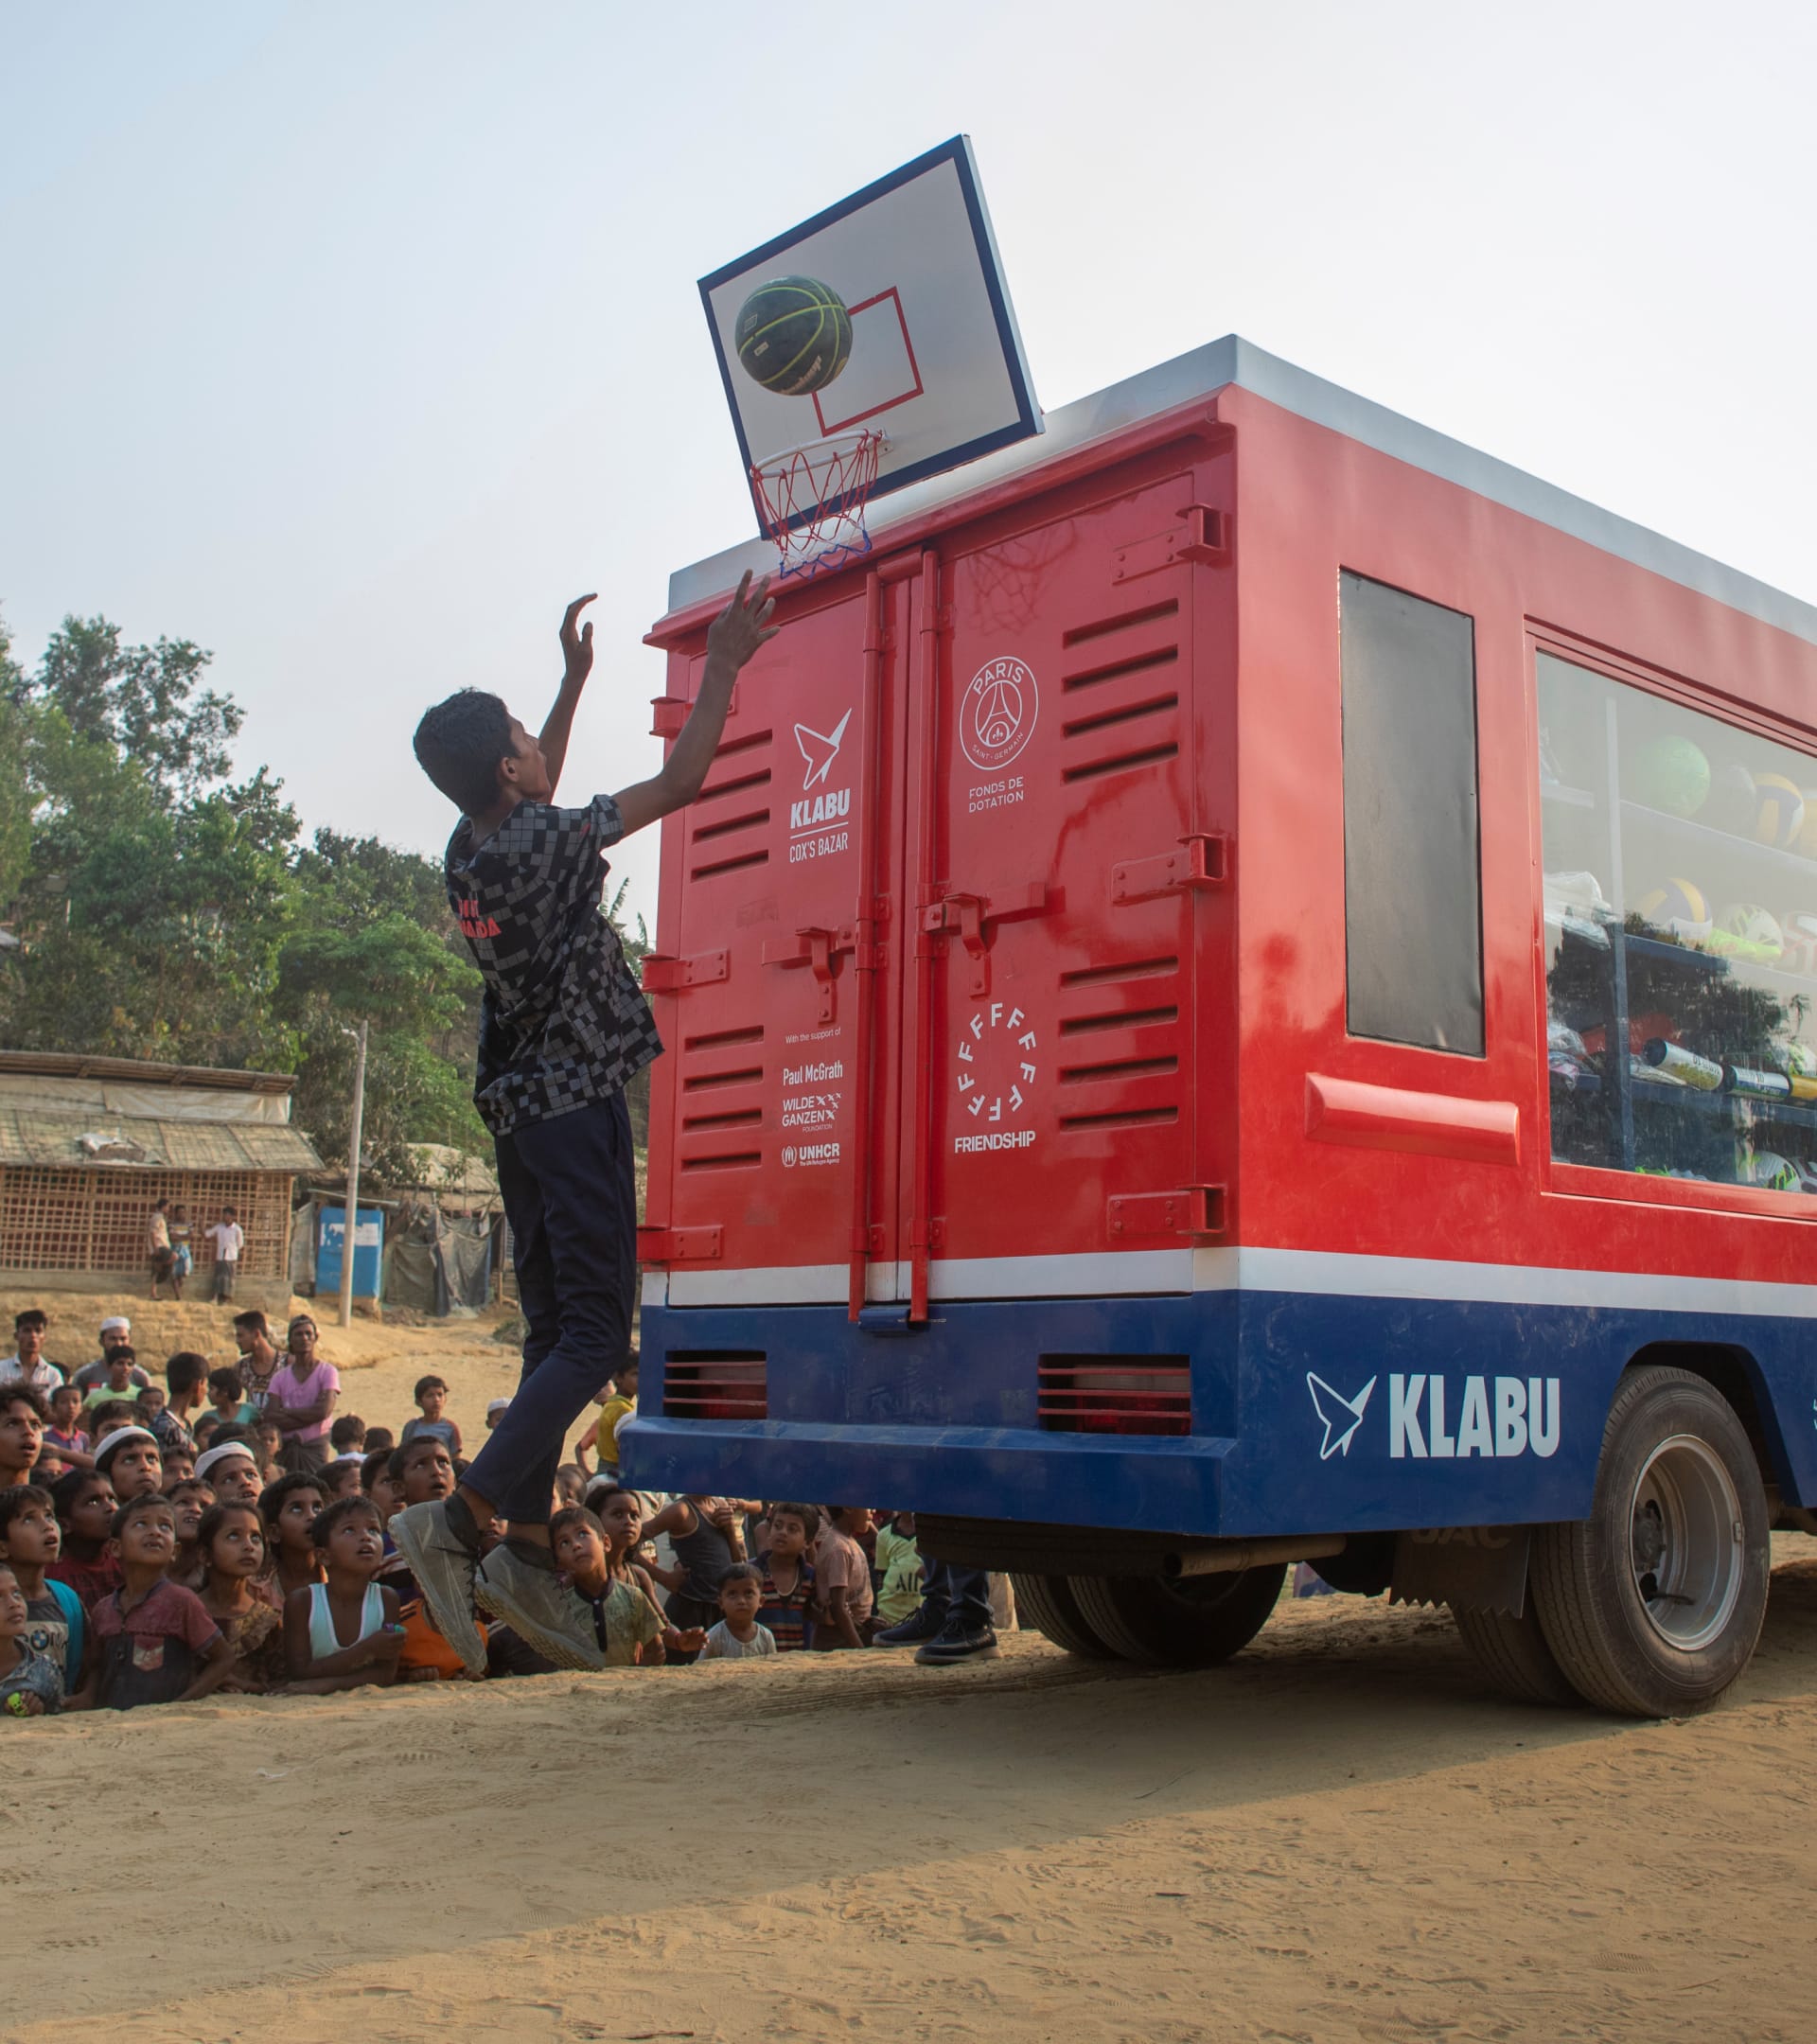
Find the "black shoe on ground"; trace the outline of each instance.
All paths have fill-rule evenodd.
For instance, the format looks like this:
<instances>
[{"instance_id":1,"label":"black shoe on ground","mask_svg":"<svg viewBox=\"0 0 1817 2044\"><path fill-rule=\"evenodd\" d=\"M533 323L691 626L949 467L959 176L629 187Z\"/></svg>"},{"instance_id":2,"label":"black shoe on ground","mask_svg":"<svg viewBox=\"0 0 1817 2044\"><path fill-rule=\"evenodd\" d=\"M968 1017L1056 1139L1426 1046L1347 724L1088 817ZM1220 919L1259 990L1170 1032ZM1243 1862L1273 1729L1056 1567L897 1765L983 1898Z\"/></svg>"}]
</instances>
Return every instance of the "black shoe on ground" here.
<instances>
[{"instance_id":1,"label":"black shoe on ground","mask_svg":"<svg viewBox=\"0 0 1817 2044\"><path fill-rule=\"evenodd\" d=\"M997 1635L990 1623L969 1620L956 1612L948 1619L942 1630L920 1648L915 1657L918 1664L940 1665L956 1665L962 1662L998 1658L999 1650Z\"/></svg>"},{"instance_id":2,"label":"black shoe on ground","mask_svg":"<svg viewBox=\"0 0 1817 2044\"><path fill-rule=\"evenodd\" d=\"M924 1602L909 1617L873 1634L871 1644L874 1647L892 1648L922 1645L938 1637L947 1623L947 1609L944 1604L933 1606Z\"/></svg>"}]
</instances>

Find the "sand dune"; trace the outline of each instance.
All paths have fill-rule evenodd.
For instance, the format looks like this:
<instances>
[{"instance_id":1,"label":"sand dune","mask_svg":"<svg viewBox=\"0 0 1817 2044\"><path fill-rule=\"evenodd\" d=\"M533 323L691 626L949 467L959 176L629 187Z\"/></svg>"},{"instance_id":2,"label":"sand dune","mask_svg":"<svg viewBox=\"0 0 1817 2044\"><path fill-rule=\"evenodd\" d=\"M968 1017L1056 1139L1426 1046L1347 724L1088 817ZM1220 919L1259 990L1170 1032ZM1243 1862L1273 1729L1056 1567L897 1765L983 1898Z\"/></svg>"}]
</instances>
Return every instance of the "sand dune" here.
<instances>
[{"instance_id":1,"label":"sand dune","mask_svg":"<svg viewBox=\"0 0 1817 2044\"><path fill-rule=\"evenodd\" d=\"M1284 1608L1248 1654L1226 1670L1186 1677L1076 1664L1026 1634L996 1665L928 1672L892 1655L445 1687L331 1700L253 1700L15 1727L1 1842L9 2036L29 2040L424 2038L1076 2040L1540 2038L1758 2039L1804 2034L1817 2009L1801 1914L1813 1812L1808 1748L1817 1677L1817 1562L1786 1560L1776 1574L1765 1648L1735 1701L1708 1718L1650 1726L1522 1709L1489 1698L1443 1617L1339 1600Z\"/></svg>"}]
</instances>

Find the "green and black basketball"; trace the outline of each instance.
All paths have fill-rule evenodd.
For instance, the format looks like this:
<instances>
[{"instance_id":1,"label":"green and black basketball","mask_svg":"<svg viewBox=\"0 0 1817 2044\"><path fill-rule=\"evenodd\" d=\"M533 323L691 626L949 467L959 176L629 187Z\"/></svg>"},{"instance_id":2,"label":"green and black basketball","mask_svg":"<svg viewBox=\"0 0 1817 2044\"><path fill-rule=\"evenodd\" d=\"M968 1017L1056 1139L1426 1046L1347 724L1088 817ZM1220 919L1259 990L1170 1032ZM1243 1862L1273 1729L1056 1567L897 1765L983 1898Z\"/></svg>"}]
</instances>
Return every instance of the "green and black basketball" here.
<instances>
[{"instance_id":1,"label":"green and black basketball","mask_svg":"<svg viewBox=\"0 0 1817 2044\"><path fill-rule=\"evenodd\" d=\"M763 388L785 396L804 396L828 386L843 370L852 349L852 324L844 303L826 284L811 278L790 275L766 281L748 297L737 316L735 335L740 364Z\"/></svg>"}]
</instances>

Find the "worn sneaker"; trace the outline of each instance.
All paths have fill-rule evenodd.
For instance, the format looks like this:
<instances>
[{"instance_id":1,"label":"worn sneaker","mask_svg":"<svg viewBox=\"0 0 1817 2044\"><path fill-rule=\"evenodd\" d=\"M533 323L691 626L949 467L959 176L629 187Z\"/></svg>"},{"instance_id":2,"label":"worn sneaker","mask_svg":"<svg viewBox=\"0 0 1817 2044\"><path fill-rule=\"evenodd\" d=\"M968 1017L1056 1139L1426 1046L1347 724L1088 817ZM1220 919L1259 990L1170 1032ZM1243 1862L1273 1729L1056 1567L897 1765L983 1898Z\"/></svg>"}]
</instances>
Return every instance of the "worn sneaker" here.
<instances>
[{"instance_id":1,"label":"worn sneaker","mask_svg":"<svg viewBox=\"0 0 1817 2044\"><path fill-rule=\"evenodd\" d=\"M998 1658L999 1648L995 1630L987 1623L979 1624L967 1621L961 1612L954 1612L938 1635L920 1648L915 1657L918 1664L940 1665L955 1665L967 1661Z\"/></svg>"},{"instance_id":2,"label":"worn sneaker","mask_svg":"<svg viewBox=\"0 0 1817 2044\"><path fill-rule=\"evenodd\" d=\"M461 1658L468 1674L478 1679L486 1673L486 1650L473 1615L476 1555L457 1535L449 1522L448 1501L436 1499L405 1508L393 1516L387 1528L422 1593L437 1627Z\"/></svg>"},{"instance_id":3,"label":"worn sneaker","mask_svg":"<svg viewBox=\"0 0 1817 2044\"><path fill-rule=\"evenodd\" d=\"M893 1648L921 1645L939 1636L947 1623L947 1607L944 1604L933 1604L924 1601L909 1617L876 1632L871 1643L873 1647Z\"/></svg>"},{"instance_id":4,"label":"worn sneaker","mask_svg":"<svg viewBox=\"0 0 1817 2044\"><path fill-rule=\"evenodd\" d=\"M509 1624L523 1642L561 1668L588 1670L607 1666L605 1652L597 1641L591 1607L552 1570L530 1563L507 1542L488 1553L474 1580L474 1597L481 1609Z\"/></svg>"}]
</instances>

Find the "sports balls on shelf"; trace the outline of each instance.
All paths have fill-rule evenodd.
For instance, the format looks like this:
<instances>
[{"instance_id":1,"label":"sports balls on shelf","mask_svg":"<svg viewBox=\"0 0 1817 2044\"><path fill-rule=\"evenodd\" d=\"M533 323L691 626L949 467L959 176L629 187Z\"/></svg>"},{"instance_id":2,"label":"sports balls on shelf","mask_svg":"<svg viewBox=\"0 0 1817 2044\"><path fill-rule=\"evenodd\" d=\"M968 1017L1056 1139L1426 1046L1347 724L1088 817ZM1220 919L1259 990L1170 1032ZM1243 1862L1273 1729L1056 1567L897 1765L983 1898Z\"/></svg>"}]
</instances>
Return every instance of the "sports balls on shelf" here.
<instances>
[{"instance_id":1,"label":"sports balls on shelf","mask_svg":"<svg viewBox=\"0 0 1817 2044\"><path fill-rule=\"evenodd\" d=\"M1754 778L1745 768L1732 764L1714 774L1708 798L1698 820L1738 836L1753 837L1759 798Z\"/></svg>"},{"instance_id":2,"label":"sports balls on shelf","mask_svg":"<svg viewBox=\"0 0 1817 2044\"><path fill-rule=\"evenodd\" d=\"M1707 757L1696 744L1683 734L1667 733L1650 739L1641 748L1629 779L1632 798L1649 806L1684 819L1696 816L1703 807L1711 789L1711 768Z\"/></svg>"},{"instance_id":3,"label":"sports balls on shelf","mask_svg":"<svg viewBox=\"0 0 1817 2044\"><path fill-rule=\"evenodd\" d=\"M1708 903L1701 889L1689 880L1674 876L1652 890L1635 904L1636 911L1650 925L1687 943L1701 943L1710 935L1712 924Z\"/></svg>"},{"instance_id":4,"label":"sports balls on shelf","mask_svg":"<svg viewBox=\"0 0 1817 2044\"><path fill-rule=\"evenodd\" d=\"M1782 917L1783 950L1781 961L1786 971L1809 977L1817 977L1817 910L1791 910Z\"/></svg>"},{"instance_id":5,"label":"sports balls on shelf","mask_svg":"<svg viewBox=\"0 0 1817 2044\"><path fill-rule=\"evenodd\" d=\"M1754 776L1755 804L1753 835L1759 843L1789 849L1798 838L1805 825L1806 804L1802 789L1785 775L1771 772Z\"/></svg>"},{"instance_id":6,"label":"sports balls on shelf","mask_svg":"<svg viewBox=\"0 0 1817 2044\"><path fill-rule=\"evenodd\" d=\"M1755 1151L1748 1162L1748 1180L1755 1186L1773 1189L1788 1190L1800 1189L1801 1181L1798 1167L1781 1154L1769 1151Z\"/></svg>"},{"instance_id":7,"label":"sports balls on shelf","mask_svg":"<svg viewBox=\"0 0 1817 2044\"><path fill-rule=\"evenodd\" d=\"M1728 955L1776 963L1783 955L1784 940L1780 924L1768 910L1756 904L1732 903L1723 907L1715 919L1710 940L1712 947Z\"/></svg>"},{"instance_id":8,"label":"sports balls on shelf","mask_svg":"<svg viewBox=\"0 0 1817 2044\"><path fill-rule=\"evenodd\" d=\"M1803 822L1792 848L1802 855L1817 860L1817 786L1805 786L1802 790L1805 801L1805 813Z\"/></svg>"},{"instance_id":9,"label":"sports balls on shelf","mask_svg":"<svg viewBox=\"0 0 1817 2044\"><path fill-rule=\"evenodd\" d=\"M792 274L762 283L746 300L736 318L734 336L740 366L765 389L785 396L805 396L827 386L842 372L853 346L851 319L843 301L824 282Z\"/></svg>"}]
</instances>

